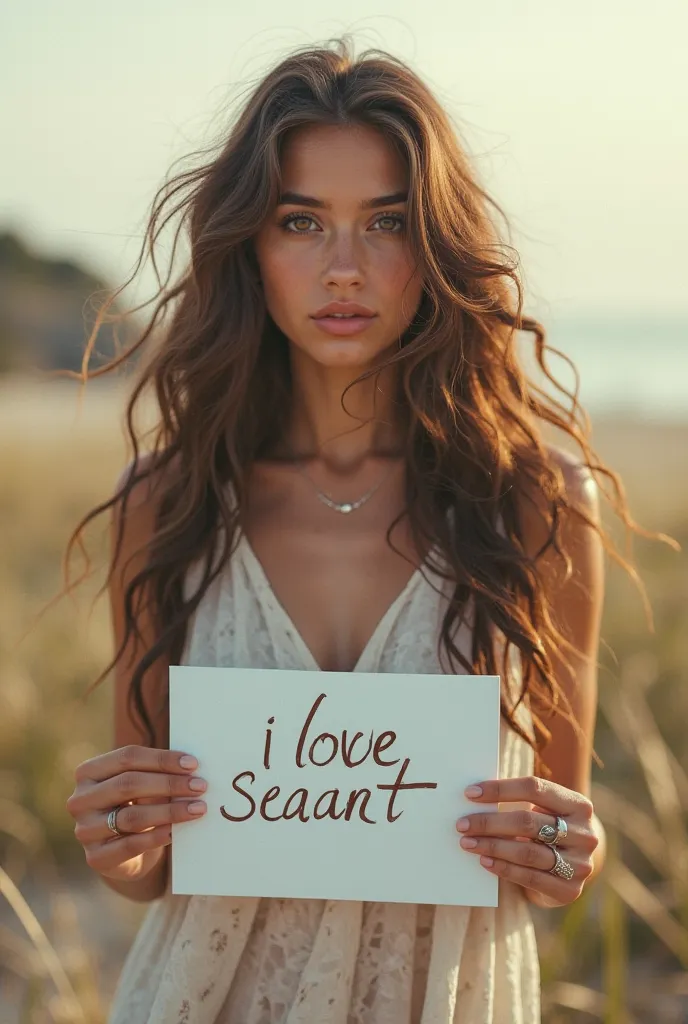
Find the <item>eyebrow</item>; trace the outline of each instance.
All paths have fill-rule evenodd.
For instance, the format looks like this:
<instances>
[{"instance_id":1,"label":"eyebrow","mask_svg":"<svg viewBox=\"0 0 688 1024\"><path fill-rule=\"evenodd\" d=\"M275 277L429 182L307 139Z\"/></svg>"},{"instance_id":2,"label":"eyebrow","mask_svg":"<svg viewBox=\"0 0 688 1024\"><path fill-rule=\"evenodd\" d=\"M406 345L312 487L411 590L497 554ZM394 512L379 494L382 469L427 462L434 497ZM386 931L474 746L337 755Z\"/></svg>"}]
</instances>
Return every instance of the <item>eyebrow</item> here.
<instances>
[{"instance_id":1,"label":"eyebrow","mask_svg":"<svg viewBox=\"0 0 688 1024\"><path fill-rule=\"evenodd\" d=\"M280 195L277 206L291 204L321 209L330 209L330 204L322 200L293 191L287 191ZM364 200L360 204L360 208L365 210L372 209L404 202L408 199L408 191L399 191L390 194Z\"/></svg>"}]
</instances>

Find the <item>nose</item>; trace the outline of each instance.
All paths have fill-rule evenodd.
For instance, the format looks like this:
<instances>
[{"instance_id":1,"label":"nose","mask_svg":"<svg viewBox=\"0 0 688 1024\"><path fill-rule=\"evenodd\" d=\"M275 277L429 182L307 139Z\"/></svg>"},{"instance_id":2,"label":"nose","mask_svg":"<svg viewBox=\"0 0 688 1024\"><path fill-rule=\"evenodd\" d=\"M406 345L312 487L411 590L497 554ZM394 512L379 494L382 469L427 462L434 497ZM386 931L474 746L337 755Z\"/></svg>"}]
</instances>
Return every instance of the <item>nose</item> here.
<instances>
[{"instance_id":1,"label":"nose","mask_svg":"<svg viewBox=\"0 0 688 1024\"><path fill-rule=\"evenodd\" d=\"M360 256L351 236L340 235L333 240L333 244L328 250L326 265L323 274L323 282L325 286L335 285L339 287L344 287L361 284L364 276Z\"/></svg>"}]
</instances>

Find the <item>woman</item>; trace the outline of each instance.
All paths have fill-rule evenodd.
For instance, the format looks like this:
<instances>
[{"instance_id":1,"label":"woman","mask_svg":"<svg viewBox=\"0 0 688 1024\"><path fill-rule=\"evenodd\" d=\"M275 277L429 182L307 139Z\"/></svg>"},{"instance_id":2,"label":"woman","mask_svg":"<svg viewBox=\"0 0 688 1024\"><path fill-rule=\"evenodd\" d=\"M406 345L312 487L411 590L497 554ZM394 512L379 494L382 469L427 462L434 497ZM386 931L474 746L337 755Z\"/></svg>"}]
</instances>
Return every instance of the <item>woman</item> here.
<instances>
[{"instance_id":1,"label":"woman","mask_svg":"<svg viewBox=\"0 0 688 1024\"><path fill-rule=\"evenodd\" d=\"M589 796L605 546L593 467L614 481L621 518L634 530L615 476L592 456L573 396L572 413L528 383L516 357L515 330L534 333L541 365L545 343L541 325L521 316L522 293L514 263L504 256L481 189L436 98L404 63L377 50L354 61L346 38L333 47L297 52L273 69L257 87L219 153L201 168L181 175L153 209L148 235L152 249L168 199L190 189L177 206L188 224L191 261L177 283L162 282L157 307L138 349L168 309L174 312L133 393L129 412L147 384L155 387L162 418L152 451L141 457L130 419L134 456L111 500L85 517L69 543L95 514L112 507L111 605L117 647L115 749L79 765L69 806L88 863L117 893L152 904L125 965L111 1012L111 1024L332 1022L338 1024L538 1021L540 997L538 961L529 905L561 906L574 902L602 868L605 838ZM171 824L203 816L205 784L193 751L169 751L166 720L167 667L177 663L378 672L478 672L502 676L501 779L475 780L475 813L457 822L457 844L501 880L497 909L172 896L168 885ZM547 419L582 449L578 458L544 441L539 427ZM498 813L481 814L481 803L499 802Z\"/></svg>"}]
</instances>

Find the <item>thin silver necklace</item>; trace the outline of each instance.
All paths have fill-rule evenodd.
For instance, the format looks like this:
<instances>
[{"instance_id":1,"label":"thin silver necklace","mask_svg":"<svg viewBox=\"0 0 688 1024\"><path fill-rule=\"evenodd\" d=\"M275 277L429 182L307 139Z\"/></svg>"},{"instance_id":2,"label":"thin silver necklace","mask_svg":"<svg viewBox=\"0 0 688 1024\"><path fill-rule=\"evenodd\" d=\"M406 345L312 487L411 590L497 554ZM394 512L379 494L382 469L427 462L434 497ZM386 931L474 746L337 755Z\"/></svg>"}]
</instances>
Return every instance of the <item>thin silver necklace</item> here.
<instances>
[{"instance_id":1,"label":"thin silver necklace","mask_svg":"<svg viewBox=\"0 0 688 1024\"><path fill-rule=\"evenodd\" d=\"M393 465L377 484L358 499L354 501L344 502L336 502L331 496L320 490L304 468L297 464L296 468L301 473L314 489L319 500L328 507L342 514L348 514L358 509L368 501L380 488L383 484L391 475L394 470L395 466Z\"/></svg>"}]
</instances>

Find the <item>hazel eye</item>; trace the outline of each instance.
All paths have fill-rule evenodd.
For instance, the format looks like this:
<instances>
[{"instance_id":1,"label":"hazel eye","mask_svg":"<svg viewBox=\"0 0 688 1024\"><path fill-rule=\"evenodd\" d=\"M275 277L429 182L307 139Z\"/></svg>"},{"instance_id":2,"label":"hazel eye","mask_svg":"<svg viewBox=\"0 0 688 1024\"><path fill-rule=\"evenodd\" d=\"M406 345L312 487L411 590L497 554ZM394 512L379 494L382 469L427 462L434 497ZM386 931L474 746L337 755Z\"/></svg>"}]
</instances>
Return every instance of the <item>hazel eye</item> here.
<instances>
[{"instance_id":1,"label":"hazel eye","mask_svg":"<svg viewBox=\"0 0 688 1024\"><path fill-rule=\"evenodd\" d=\"M391 221L393 225L398 226L400 232L404 229L405 219L401 214L384 214L379 217L377 222L386 220ZM391 233L398 233L393 230Z\"/></svg>"},{"instance_id":2,"label":"hazel eye","mask_svg":"<svg viewBox=\"0 0 688 1024\"><path fill-rule=\"evenodd\" d=\"M280 226L285 230L290 231L290 224L300 221L310 221L311 223L315 223L314 219L307 213L292 213L287 216L280 222ZM309 233L308 231L297 230L290 233L300 233L302 234Z\"/></svg>"},{"instance_id":3,"label":"hazel eye","mask_svg":"<svg viewBox=\"0 0 688 1024\"><path fill-rule=\"evenodd\" d=\"M290 226L301 221L309 222L315 224L315 220L310 214L303 212L295 212L286 216L280 223L280 227L285 231L296 234L302 234L311 233L310 230L304 230L298 229L292 230ZM382 228L384 233L397 234L402 232L405 225L405 217L401 214L392 212L390 213L382 213L376 219L374 224L378 225L383 221L391 222L393 228Z\"/></svg>"}]
</instances>

